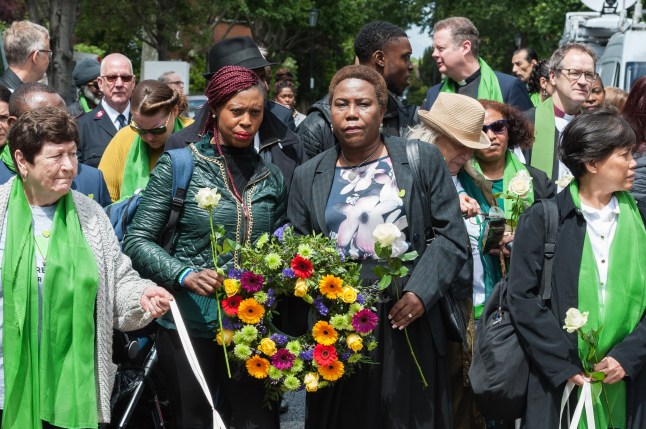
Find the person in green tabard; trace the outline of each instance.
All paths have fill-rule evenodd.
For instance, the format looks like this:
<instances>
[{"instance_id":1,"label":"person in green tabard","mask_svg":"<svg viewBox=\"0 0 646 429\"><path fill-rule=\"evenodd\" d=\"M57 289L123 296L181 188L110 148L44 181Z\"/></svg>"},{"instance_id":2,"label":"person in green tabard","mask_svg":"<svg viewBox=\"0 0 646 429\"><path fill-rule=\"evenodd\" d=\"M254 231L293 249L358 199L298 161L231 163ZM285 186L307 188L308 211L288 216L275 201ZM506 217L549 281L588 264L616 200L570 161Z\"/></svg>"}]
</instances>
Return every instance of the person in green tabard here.
<instances>
[{"instance_id":1,"label":"person in green tabard","mask_svg":"<svg viewBox=\"0 0 646 429\"><path fill-rule=\"evenodd\" d=\"M626 120L613 109L600 108L591 112L578 115L564 130L558 155L574 177L569 185L552 199L558 208L558 231L553 257L551 299L543 301L540 292L545 235L542 205L534 205L521 217L512 253L508 289L509 307L514 326L529 363L529 375L526 410L523 427L527 429L557 428L561 417L565 423L574 412L578 394L570 395L570 405L560 418L562 393L567 384L581 386L591 380L583 371L581 358L588 356L588 348L576 332L570 333L563 329L566 312L572 307L588 313L584 331L602 328L598 341L594 370L602 372L604 393L599 396L593 394L595 428L641 429L645 427L646 385L646 322L643 317L646 306L646 232L644 225L645 210L637 206L629 191L633 185L636 163L632 155L636 142L635 134Z\"/></svg>"}]
</instances>

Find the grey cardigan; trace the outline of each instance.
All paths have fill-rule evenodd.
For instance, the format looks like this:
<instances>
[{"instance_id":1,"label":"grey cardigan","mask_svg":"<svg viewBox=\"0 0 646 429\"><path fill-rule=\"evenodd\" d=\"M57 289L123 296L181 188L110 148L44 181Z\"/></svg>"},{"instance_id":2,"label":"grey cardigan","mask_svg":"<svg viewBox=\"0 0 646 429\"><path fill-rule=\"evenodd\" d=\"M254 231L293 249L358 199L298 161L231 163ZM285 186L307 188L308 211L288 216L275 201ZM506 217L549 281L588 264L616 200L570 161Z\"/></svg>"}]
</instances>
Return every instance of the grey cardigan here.
<instances>
[{"instance_id":1,"label":"grey cardigan","mask_svg":"<svg viewBox=\"0 0 646 429\"><path fill-rule=\"evenodd\" d=\"M95 370L98 422L107 424L110 420L110 398L114 383L117 366L112 362L112 330L130 331L141 328L151 322L152 318L141 308L140 301L145 288L156 285L151 281L142 279L132 267L130 259L121 252L111 225L103 210L95 201L76 191L71 191L78 215L82 231L94 255L99 273L99 281L96 300L96 326ZM7 210L9 197L14 178L0 186L0 232L2 230Z\"/></svg>"}]
</instances>

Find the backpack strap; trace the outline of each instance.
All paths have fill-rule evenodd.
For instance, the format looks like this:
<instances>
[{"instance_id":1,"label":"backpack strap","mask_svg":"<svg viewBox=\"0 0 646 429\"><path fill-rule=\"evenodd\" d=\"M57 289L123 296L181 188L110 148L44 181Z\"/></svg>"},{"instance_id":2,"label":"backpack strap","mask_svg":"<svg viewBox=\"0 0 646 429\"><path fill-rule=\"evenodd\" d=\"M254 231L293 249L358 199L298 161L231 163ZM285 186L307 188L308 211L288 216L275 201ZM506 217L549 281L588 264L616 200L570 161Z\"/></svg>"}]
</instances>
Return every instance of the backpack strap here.
<instances>
[{"instance_id":1,"label":"backpack strap","mask_svg":"<svg viewBox=\"0 0 646 429\"><path fill-rule=\"evenodd\" d=\"M544 213L545 242L544 245L544 257L540 292L539 294L544 302L551 300L552 284L552 274L555 245L558 228L558 209L555 202L549 199L543 199L539 200L542 205Z\"/></svg>"},{"instance_id":2,"label":"backpack strap","mask_svg":"<svg viewBox=\"0 0 646 429\"><path fill-rule=\"evenodd\" d=\"M161 235L161 244L165 251L169 252L171 247L172 239L175 233L180 214L183 207L192 174L193 166L193 161L191 153L187 148L167 150L166 153L171 157L172 174L172 197L171 210L168 221Z\"/></svg>"}]
</instances>

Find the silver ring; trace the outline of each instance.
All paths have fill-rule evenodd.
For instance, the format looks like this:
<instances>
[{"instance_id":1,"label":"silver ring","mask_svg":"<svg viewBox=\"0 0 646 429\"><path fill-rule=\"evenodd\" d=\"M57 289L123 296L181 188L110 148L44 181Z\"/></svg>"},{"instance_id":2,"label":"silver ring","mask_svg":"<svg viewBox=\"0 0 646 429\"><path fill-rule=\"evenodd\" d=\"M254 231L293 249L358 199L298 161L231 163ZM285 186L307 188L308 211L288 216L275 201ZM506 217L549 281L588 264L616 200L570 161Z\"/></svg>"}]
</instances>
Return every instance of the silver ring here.
<instances>
[{"instance_id":1,"label":"silver ring","mask_svg":"<svg viewBox=\"0 0 646 429\"><path fill-rule=\"evenodd\" d=\"M413 318L413 316L410 312L408 315L408 318Z\"/></svg>"}]
</instances>

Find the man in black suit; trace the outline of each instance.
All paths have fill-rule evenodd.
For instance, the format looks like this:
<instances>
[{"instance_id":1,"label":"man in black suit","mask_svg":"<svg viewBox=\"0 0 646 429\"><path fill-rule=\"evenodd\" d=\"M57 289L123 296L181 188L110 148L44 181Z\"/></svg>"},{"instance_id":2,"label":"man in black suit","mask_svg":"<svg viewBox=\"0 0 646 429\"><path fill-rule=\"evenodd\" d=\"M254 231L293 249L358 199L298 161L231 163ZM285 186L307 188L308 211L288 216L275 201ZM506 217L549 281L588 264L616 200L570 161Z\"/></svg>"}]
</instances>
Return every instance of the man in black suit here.
<instances>
[{"instance_id":1,"label":"man in black suit","mask_svg":"<svg viewBox=\"0 0 646 429\"><path fill-rule=\"evenodd\" d=\"M127 125L131 120L130 107L130 98L136 83L131 62L125 55L114 53L105 57L101 63L100 70L100 75L97 79L100 89L104 96L100 104L92 110L78 118L80 134L79 155L79 161L97 168L105 149L118 130Z\"/></svg>"},{"instance_id":2,"label":"man in black suit","mask_svg":"<svg viewBox=\"0 0 646 429\"><path fill-rule=\"evenodd\" d=\"M293 117L290 109L271 101L266 101L264 116L254 143L255 148L265 161L272 162L280 169L284 177L287 190L289 190L294 169L305 160L303 148L297 136L291 131L287 125L290 120L293 125ZM208 53L209 72L204 75L209 80L221 67L234 65L244 67L252 70L265 82L265 67L271 65L262 55L258 47L251 38L244 36L224 39L211 47ZM169 137L166 143L165 150L179 148L194 142L200 141L208 116L212 111L206 103L197 111L194 123L174 134Z\"/></svg>"},{"instance_id":3,"label":"man in black suit","mask_svg":"<svg viewBox=\"0 0 646 429\"><path fill-rule=\"evenodd\" d=\"M24 83L35 82L42 79L48 67L52 53L50 46L49 34L46 28L29 21L15 21L3 34L4 46L7 62L9 67L0 78L0 83L12 92Z\"/></svg>"},{"instance_id":4,"label":"man in black suit","mask_svg":"<svg viewBox=\"0 0 646 429\"><path fill-rule=\"evenodd\" d=\"M487 99L507 103L524 112L533 107L526 86L517 78L491 69L482 58L478 57L479 43L479 34L476 28L469 19L462 17L452 17L437 22L434 27L434 46L433 57L436 61L440 72L447 77L442 82L429 89L423 106L423 110L429 110L440 92L453 92L465 95L477 99Z\"/></svg>"}]
</instances>

